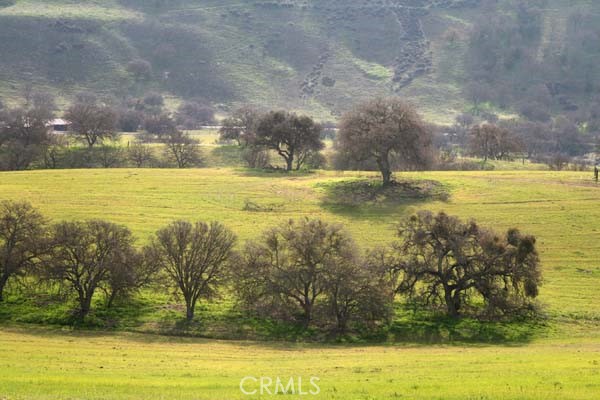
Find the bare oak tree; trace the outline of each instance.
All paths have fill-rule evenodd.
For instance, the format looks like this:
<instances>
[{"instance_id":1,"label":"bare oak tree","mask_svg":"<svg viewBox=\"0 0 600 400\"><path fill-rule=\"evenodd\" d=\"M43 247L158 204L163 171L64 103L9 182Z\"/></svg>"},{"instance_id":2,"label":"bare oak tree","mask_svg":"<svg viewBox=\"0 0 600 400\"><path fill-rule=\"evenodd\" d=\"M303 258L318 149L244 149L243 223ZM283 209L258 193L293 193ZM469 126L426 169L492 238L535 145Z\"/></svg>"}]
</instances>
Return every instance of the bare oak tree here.
<instances>
[{"instance_id":1,"label":"bare oak tree","mask_svg":"<svg viewBox=\"0 0 600 400\"><path fill-rule=\"evenodd\" d=\"M110 274L118 268L125 268L132 262L131 255L135 253L132 247L134 239L130 231L125 227L108 222L92 220L80 222L63 222L53 226L53 250L46 263L45 274L50 279L65 283L76 292L79 305L78 316L81 321L89 314L95 292L108 281Z\"/></svg>"},{"instance_id":2,"label":"bare oak tree","mask_svg":"<svg viewBox=\"0 0 600 400\"><path fill-rule=\"evenodd\" d=\"M348 331L351 322L362 323L363 329L368 325L389 318L391 314L392 297L390 298L386 280L379 274L379 270L374 268L369 264L358 258L352 259L342 259L338 262L330 266L327 272L326 283L327 305L328 313L335 322L334 332L339 335L344 334Z\"/></svg>"},{"instance_id":3,"label":"bare oak tree","mask_svg":"<svg viewBox=\"0 0 600 400\"><path fill-rule=\"evenodd\" d=\"M95 99L88 98L78 101L67 110L65 117L71 124L72 134L83 141L91 148L98 143L108 139L115 139L117 135L116 129L117 121L117 113L110 107L106 105L98 104Z\"/></svg>"},{"instance_id":4,"label":"bare oak tree","mask_svg":"<svg viewBox=\"0 0 600 400\"><path fill-rule=\"evenodd\" d=\"M448 315L455 318L466 308L474 305L474 299L480 297L490 313L508 315L527 308L530 304L529 300L536 297L541 280L539 260L534 237L521 234L517 229L511 229L502 237L489 230L482 228L473 221L465 223L454 217L441 213L435 215L430 212L422 211L404 221L398 228L398 234L402 241L395 246L397 264L389 268L401 274L398 289L412 298L421 300L428 304L444 304Z\"/></svg>"},{"instance_id":5,"label":"bare oak tree","mask_svg":"<svg viewBox=\"0 0 600 400\"><path fill-rule=\"evenodd\" d=\"M347 233L339 225L331 225L319 220L304 219L299 221L290 221L266 232L261 242L248 242L241 256L239 276L236 276L238 292L246 305L259 311L266 310L273 315L298 315L304 327L308 327L313 320L316 307L321 303L325 306L328 286L335 283L328 281L330 274L340 277L335 271L345 265L352 264L356 261L356 246ZM334 305L339 306L338 312L340 328L346 323L345 311L341 310L343 300L339 297Z\"/></svg>"},{"instance_id":6,"label":"bare oak tree","mask_svg":"<svg viewBox=\"0 0 600 400\"><path fill-rule=\"evenodd\" d=\"M12 278L28 272L40 261L40 257L47 251L46 222L42 215L28 203L4 201L0 203L0 303L3 299L3 292L8 281Z\"/></svg>"},{"instance_id":7,"label":"bare oak tree","mask_svg":"<svg viewBox=\"0 0 600 400\"><path fill-rule=\"evenodd\" d=\"M127 298L144 287L146 287L155 282L158 275L159 269L158 265L143 252L139 252L132 248L130 248L120 253L118 262L114 263L108 275L102 288L106 294L107 300L107 307L111 308L116 298Z\"/></svg>"},{"instance_id":8,"label":"bare oak tree","mask_svg":"<svg viewBox=\"0 0 600 400\"><path fill-rule=\"evenodd\" d=\"M135 141L129 146L128 151L128 156L130 160L137 168L141 168L147 165L150 165L154 159L154 155L151 147L145 144L140 141Z\"/></svg>"},{"instance_id":9,"label":"bare oak tree","mask_svg":"<svg viewBox=\"0 0 600 400\"><path fill-rule=\"evenodd\" d=\"M227 274L228 262L232 256L232 251L236 240L235 235L222 225L216 222L209 223L199 222L194 224L184 221L177 221L158 231L150 246L145 247L146 257L156 263L167 275L184 297L186 305L186 317L189 322L193 319L196 305L200 298L210 298L214 296L217 289Z\"/></svg>"},{"instance_id":10,"label":"bare oak tree","mask_svg":"<svg viewBox=\"0 0 600 400\"><path fill-rule=\"evenodd\" d=\"M358 161L375 160L382 175L384 187L392 183L392 158L398 159L406 168L417 169L427 167L430 162L432 136L413 107L397 98L379 98L360 105L342 117L338 139L336 145L339 152Z\"/></svg>"},{"instance_id":11,"label":"bare oak tree","mask_svg":"<svg viewBox=\"0 0 600 400\"><path fill-rule=\"evenodd\" d=\"M178 168L186 168L200 164L201 160L199 145L198 141L194 139L186 133L177 130L167 135L164 140L165 144L165 152L168 158L170 158L176 164Z\"/></svg>"}]
</instances>

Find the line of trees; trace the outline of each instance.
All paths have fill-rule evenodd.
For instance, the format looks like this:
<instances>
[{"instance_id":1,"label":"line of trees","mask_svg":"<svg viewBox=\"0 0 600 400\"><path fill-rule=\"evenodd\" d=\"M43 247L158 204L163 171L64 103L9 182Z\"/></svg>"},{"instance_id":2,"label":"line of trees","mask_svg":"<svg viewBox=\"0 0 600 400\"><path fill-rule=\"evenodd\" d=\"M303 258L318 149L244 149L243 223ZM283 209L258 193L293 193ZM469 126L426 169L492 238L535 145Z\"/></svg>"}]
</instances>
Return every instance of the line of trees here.
<instances>
[{"instance_id":1,"label":"line of trees","mask_svg":"<svg viewBox=\"0 0 600 400\"><path fill-rule=\"evenodd\" d=\"M179 293L186 305L185 319L193 320L198 302L212 299L224 291L233 290L241 308L253 315L341 333L357 328L377 327L391 319L394 301L400 298L455 318L461 315L485 315L489 317L512 317L524 312L535 312L534 302L541 280L540 265L535 238L512 229L500 235L471 221L465 222L444 213L419 212L398 224L395 241L389 246L361 253L352 238L342 226L315 219L290 220L272 228L238 248L235 234L220 223L176 221L157 231L146 245L138 247L132 234L126 227L101 220L59 222L52 224L28 203L4 201L0 205L0 301L9 282L21 279L37 279L67 288L77 302L76 318L82 320L89 314L99 293L105 293L107 308L117 299L124 299L150 285Z\"/></svg>"},{"instance_id":2,"label":"line of trees","mask_svg":"<svg viewBox=\"0 0 600 400\"><path fill-rule=\"evenodd\" d=\"M498 116L492 113L483 112L478 115L467 113L457 116L455 124L447 129L442 130L436 129L435 141L443 156L449 153L459 153L480 158L484 160L501 160L528 159L534 162L547 164L551 169L560 170L566 167L569 163L582 166L593 163L593 159L589 160L584 157L598 151L599 135L590 129L593 127L563 116L545 122L522 120L509 120L499 121Z\"/></svg>"},{"instance_id":3,"label":"line of trees","mask_svg":"<svg viewBox=\"0 0 600 400\"><path fill-rule=\"evenodd\" d=\"M433 165L434 154L432 134L412 105L396 98L380 98L359 105L343 116L335 142L336 158L335 169L375 169L381 173L384 186L392 184L392 173L394 169L425 169ZM287 171L298 170L305 165L311 168L323 167L324 161L318 152L324 148L323 138L325 135L323 127L308 117L282 111L274 111L263 113L247 107L235 111L231 117L223 121L223 125L220 132L223 141L234 141L245 149L250 167L260 167L265 165L257 165L255 155L262 154L269 150L275 151L285 162ZM260 157L261 164L268 164L266 157ZM371 167L369 163L374 163L375 168Z\"/></svg>"},{"instance_id":4,"label":"line of trees","mask_svg":"<svg viewBox=\"0 0 600 400\"><path fill-rule=\"evenodd\" d=\"M533 161L546 163L553 169L561 169L576 157L582 157L593 152L600 139L590 131L591 127L561 116L548 122L534 122L522 120L500 121L497 115L487 112L459 115L453 127L442 127L426 124L413 106L397 98L379 98L358 105L342 116L337 130L327 129L308 116L295 114L284 110L264 112L243 106L221 122L220 141L238 144L240 157L252 168L272 168L271 156L279 157L285 171L326 168L327 162L321 151L325 148L324 138L334 137L334 153L331 162L333 168L339 170L371 170L381 172L383 186L393 185L393 170L454 169L462 166L451 163L448 156L462 155L495 160L529 159ZM55 108L51 96L36 96L24 108L0 110L0 168L10 170L20 170L35 167L55 168L116 167L170 167L189 168L203 165L199 142L185 131L184 127L198 127L199 122L208 123L214 118L211 109L199 102L184 103L174 115L165 111L163 96L152 94L128 103L120 111L90 95L80 95L64 115L71 123L70 139L85 145L71 147L69 140L62 135L48 134L48 123ZM142 130L127 147L114 143L120 130L138 131Z\"/></svg>"},{"instance_id":5,"label":"line of trees","mask_svg":"<svg viewBox=\"0 0 600 400\"><path fill-rule=\"evenodd\" d=\"M31 168L62 168L117 167L131 165L138 167L151 166L175 166L181 168L197 166L203 164L198 142L179 128L197 129L200 125L214 122L214 111L199 100L184 102L173 116L164 110L164 99L159 94L150 94L140 99L131 99L122 104L108 104L87 93L78 95L63 116L71 124L67 135L52 134L50 123L54 117L56 107L53 97L43 93L33 93L23 106L15 108L0 108L0 170L23 170ZM124 147L117 143L120 132L135 132L144 129L133 142ZM148 142L156 142L162 145L162 154L155 151L156 147L148 146ZM82 143L85 147L71 146L72 143Z\"/></svg>"}]
</instances>

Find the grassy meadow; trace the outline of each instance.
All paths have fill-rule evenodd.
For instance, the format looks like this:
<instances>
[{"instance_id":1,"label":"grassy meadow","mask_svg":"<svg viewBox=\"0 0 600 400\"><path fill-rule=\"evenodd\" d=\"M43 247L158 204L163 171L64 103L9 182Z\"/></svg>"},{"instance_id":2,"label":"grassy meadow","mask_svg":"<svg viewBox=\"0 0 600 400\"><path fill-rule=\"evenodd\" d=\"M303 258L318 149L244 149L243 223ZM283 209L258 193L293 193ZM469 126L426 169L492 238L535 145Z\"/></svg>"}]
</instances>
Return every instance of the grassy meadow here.
<instances>
[{"instance_id":1,"label":"grassy meadow","mask_svg":"<svg viewBox=\"0 0 600 400\"><path fill-rule=\"evenodd\" d=\"M130 226L142 245L156 229L177 218L221 221L236 232L241 242L258 237L263 230L288 218L317 217L344 224L363 249L392 242L395 223L417 209L443 210L466 218L472 218L499 231L514 226L537 236L543 264L544 282L540 297L548 319L532 328L528 323L470 327L471 321L435 326L436 334L411 341L409 334L398 341L394 335L403 330L427 331L428 326L406 325L401 314L386 345L318 345L283 342L225 341L157 336L148 332L168 333L181 317L181 307L166 295L140 294L135 310L126 309L117 331L73 331L62 328L39 328L26 322L59 322L65 308L33 305L15 296L0 308L0 399L128 398L161 399L226 399L247 398L239 392L239 380L245 376L320 377L322 392L317 398L338 399L539 399L546 398L593 399L600 390L600 263L600 188L591 179L590 172L499 171L400 173L399 180L437 180L449 195L447 201L410 199L353 206L330 199L329 189L342 182L375 177L373 173L318 171L308 174L282 174L231 168L178 170L128 169L55 170L0 173L0 199L28 199L52 220L102 218ZM197 333L212 338L261 337L260 328L234 314L229 298L216 304L200 306ZM482 340L462 341L461 331L479 328ZM240 332L227 331L232 326Z\"/></svg>"},{"instance_id":2,"label":"grassy meadow","mask_svg":"<svg viewBox=\"0 0 600 400\"><path fill-rule=\"evenodd\" d=\"M366 399L520 399L594 399L600 389L600 345L597 340L575 341L544 341L524 346L382 346L360 347L210 341L199 339L174 338L134 334L105 334L28 329L2 328L0 332L0 398L13 400L30 399L170 399L224 400L262 398ZM305 382L311 377L318 377L321 393L317 396L245 396L239 391L240 380L247 376L280 378L286 381L291 377L302 377ZM247 391L258 387L249 383Z\"/></svg>"},{"instance_id":3,"label":"grassy meadow","mask_svg":"<svg viewBox=\"0 0 600 400\"><path fill-rule=\"evenodd\" d=\"M143 244L154 231L176 219L221 221L238 235L240 242L259 237L264 230L289 218L313 217L344 224L361 247L368 248L387 244L394 240L394 226L402 217L418 209L441 210L466 218L472 218L499 231L515 226L537 236L543 264L545 280L540 300L548 306L548 312L557 317L573 320L600 321L600 294L597 290L600 280L600 188L592 180L589 172L500 171L403 173L397 177L409 180L433 180L441 183L450 196L446 201L419 201L412 199L392 203L352 206L331 201L327 195L328 187L335 183L377 176L373 173L318 171L314 173L288 175L243 169L222 168L177 170L167 169L52 170L2 173L0 177L0 199L27 199L52 220L102 218L128 226ZM246 202L252 202L266 211L247 211Z\"/></svg>"}]
</instances>

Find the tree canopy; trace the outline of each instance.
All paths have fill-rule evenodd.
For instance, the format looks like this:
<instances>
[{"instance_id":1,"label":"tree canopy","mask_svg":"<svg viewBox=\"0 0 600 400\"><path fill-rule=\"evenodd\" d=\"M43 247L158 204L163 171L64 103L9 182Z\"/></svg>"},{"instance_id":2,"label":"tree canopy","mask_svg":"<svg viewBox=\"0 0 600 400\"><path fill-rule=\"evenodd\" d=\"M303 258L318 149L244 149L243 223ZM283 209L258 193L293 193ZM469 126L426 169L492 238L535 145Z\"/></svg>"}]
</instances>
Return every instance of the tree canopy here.
<instances>
[{"instance_id":1,"label":"tree canopy","mask_svg":"<svg viewBox=\"0 0 600 400\"><path fill-rule=\"evenodd\" d=\"M283 111L271 111L263 116L259 121L256 130L256 138L254 144L260 146L276 151L285 161L287 171L293 170L295 161L295 169L299 170L307 159L313 152L317 152L323 148L324 144L321 139L321 133L322 129L320 125L316 123L309 116L301 116Z\"/></svg>"}]
</instances>

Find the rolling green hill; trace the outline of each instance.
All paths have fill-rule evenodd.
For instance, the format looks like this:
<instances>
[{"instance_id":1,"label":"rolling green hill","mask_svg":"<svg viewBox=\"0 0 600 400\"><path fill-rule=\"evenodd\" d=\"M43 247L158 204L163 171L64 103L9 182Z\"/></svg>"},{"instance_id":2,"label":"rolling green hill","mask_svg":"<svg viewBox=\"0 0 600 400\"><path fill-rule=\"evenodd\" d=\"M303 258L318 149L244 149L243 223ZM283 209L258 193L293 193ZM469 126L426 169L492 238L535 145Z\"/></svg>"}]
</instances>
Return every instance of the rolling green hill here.
<instances>
[{"instance_id":1,"label":"rolling green hill","mask_svg":"<svg viewBox=\"0 0 600 400\"><path fill-rule=\"evenodd\" d=\"M0 175L0 199L28 199L52 220L88 218L103 218L130 226L143 244L154 230L176 218L220 220L236 232L242 240L256 238L265 229L285 219L310 216L343 223L361 245L371 247L391 241L394 223L416 209L443 210L501 230L514 225L537 236L545 279L539 297L548 318L541 324L517 323L478 324L467 318L449 324L396 317L389 333L390 342L382 345L355 345L276 342L226 341L153 335L148 333L177 333L182 311L180 302L169 295L148 290L136 296L136 301L119 309L119 314L107 315L98 296L97 317L118 332L75 330L65 327L40 327L29 323L58 323L69 315L70 302L28 295L27 289L15 292L0 308L0 398L15 399L245 399L238 386L244 376L320 377L321 393L314 399L596 399L600 384L599 347L600 295L597 289L600 278L599 188L587 173L538 171L450 172L401 173L403 179L439 180L451 195L447 201L400 202L386 206L375 204L347 207L326 202L326 188L332 183L375 175L371 173L318 171L312 174L290 176L227 168L180 170L127 169L6 172ZM198 323L185 329L208 338L263 338L274 328L240 316L226 298L200 304ZM268 212L250 211L243 206L246 200L274 209ZM475 340L460 340L473 333Z\"/></svg>"},{"instance_id":2,"label":"rolling green hill","mask_svg":"<svg viewBox=\"0 0 600 400\"><path fill-rule=\"evenodd\" d=\"M7 103L16 102L27 85L38 87L56 94L63 105L78 91L89 90L120 98L153 90L166 94L174 105L183 98L204 97L224 111L233 105L248 102L264 107L283 107L310 112L321 119L333 119L356 101L376 95L400 94L418 104L431 121L445 123L472 105L465 88L468 82L465 65L469 51L471 32L474 24L484 22L489 14L520 14L513 0L502 0L489 5L486 0L340 0L318 1L290 0L100 0L86 1L64 0L1 0L0 5L0 95ZM594 1L539 0L539 39L527 44L527 53L542 55L560 49L563 38L569 35L567 19L575 9L587 15L600 9ZM151 75L141 78L129 72L128 64L136 60L145 60L152 66ZM591 48L585 63L595 60L595 48ZM522 70L500 72L508 77ZM499 79L494 85L505 86Z\"/></svg>"},{"instance_id":3,"label":"rolling green hill","mask_svg":"<svg viewBox=\"0 0 600 400\"><path fill-rule=\"evenodd\" d=\"M390 204L364 204L357 206L333 202L327 195L327 189L331 183L377 175L373 173L319 171L313 174L292 176L255 172L244 169L215 169L165 170L140 169L28 171L2 174L0 181L0 200L29 200L52 220L101 218L129 226L138 237L140 244L145 243L153 232L175 219L218 220L234 230L241 240L257 238L265 230L283 220L308 216L344 224L363 248L382 246L394 240L394 226L403 217L419 209L442 210L466 219L472 218L499 231L515 226L538 237L544 276L540 298L552 322L575 329L565 336L575 336L579 330L589 333L598 329L600 318L600 294L597 289L600 279L600 234L598 230L600 190L587 172L518 171L401 173L399 178L437 180L449 191L449 201L402 201ZM245 205L249 201L272 211L247 211ZM25 321L29 318L23 313L13 313ZM150 320L157 317L151 312Z\"/></svg>"}]
</instances>

